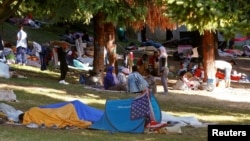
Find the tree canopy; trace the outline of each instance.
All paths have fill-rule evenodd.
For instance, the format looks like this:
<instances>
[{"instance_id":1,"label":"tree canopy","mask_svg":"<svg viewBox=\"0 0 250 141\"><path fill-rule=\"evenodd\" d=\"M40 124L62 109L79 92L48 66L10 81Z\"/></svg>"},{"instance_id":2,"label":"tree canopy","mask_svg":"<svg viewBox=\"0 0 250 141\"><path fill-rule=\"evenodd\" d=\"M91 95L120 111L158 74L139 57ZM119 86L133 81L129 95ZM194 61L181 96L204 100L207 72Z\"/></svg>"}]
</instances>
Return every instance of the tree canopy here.
<instances>
[{"instance_id":1,"label":"tree canopy","mask_svg":"<svg viewBox=\"0 0 250 141\"><path fill-rule=\"evenodd\" d=\"M13 13L17 12L20 5L22 4L23 0L0 0L0 23L3 22L11 16L13 15Z\"/></svg>"},{"instance_id":2,"label":"tree canopy","mask_svg":"<svg viewBox=\"0 0 250 141\"><path fill-rule=\"evenodd\" d=\"M166 2L167 8L165 12L166 15L180 24L186 25L189 30L199 30L201 34L205 31L214 31L218 30L222 31L227 38L232 37L235 33L239 33L248 34L250 31L249 23L250 17L250 6L247 1L241 0L234 1L236 0L165 0Z\"/></svg>"},{"instance_id":3,"label":"tree canopy","mask_svg":"<svg viewBox=\"0 0 250 141\"><path fill-rule=\"evenodd\" d=\"M20 6L13 10L17 15L22 16L27 16L24 14L32 13L37 19L48 21L49 23L64 22L71 22L80 21L86 24L89 24L95 15L100 12L104 14L104 22L109 23L110 21L113 25L117 25L121 27L132 26L136 30L140 30L146 23L152 30L156 27L161 27L164 29L169 28L171 29L175 27L175 24L170 22L169 18L164 16L162 12L166 7L160 5L163 5L161 1L149 0L143 1L145 0L97 0L93 1L89 0L74 0L70 1L52 0L54 1L48 0L4 0L7 1L14 1L14 3L18 3ZM2 9L2 11L7 11L7 9ZM3 16L0 15L2 20ZM8 5L13 7L12 5Z\"/></svg>"}]
</instances>

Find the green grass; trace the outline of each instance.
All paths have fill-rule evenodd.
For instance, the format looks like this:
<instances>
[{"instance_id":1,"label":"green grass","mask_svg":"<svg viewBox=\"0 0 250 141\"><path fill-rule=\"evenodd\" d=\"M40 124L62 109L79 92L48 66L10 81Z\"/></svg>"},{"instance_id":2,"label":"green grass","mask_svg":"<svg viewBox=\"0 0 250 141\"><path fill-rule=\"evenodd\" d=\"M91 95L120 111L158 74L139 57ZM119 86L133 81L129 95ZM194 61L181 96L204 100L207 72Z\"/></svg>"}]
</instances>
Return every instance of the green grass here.
<instances>
[{"instance_id":1,"label":"green grass","mask_svg":"<svg viewBox=\"0 0 250 141\"><path fill-rule=\"evenodd\" d=\"M20 110L27 111L31 107L43 105L65 101L65 100L78 99L83 101L89 105L103 110L106 99L122 99L135 96L131 94L98 92L91 90L85 89L82 85L78 83L78 76L79 72L71 70L68 75L66 80L70 82L70 85L59 85L57 79L59 75L58 70L54 69L51 70L41 71L37 68L26 66L11 65L11 68L21 75L22 75L28 78L12 78L8 79L0 78L0 89L13 89L19 101L15 103L7 102L9 104ZM107 140L117 140L121 141L129 140L144 141L142 140L155 141L161 140L178 141L203 141L207 140L207 128L182 127L183 133L182 135L174 134L140 134L118 133L114 133L112 134L107 131L103 131L83 129L72 130L60 129L29 129L24 126L2 125L0 127L1 132L0 133L1 140L11 141L34 140L44 141L49 140L67 141L72 139L77 141L78 140L98 141ZM249 115L250 113L249 109L242 107L237 107L231 106L238 103L228 103L219 100L215 102L211 102L211 99L200 96L195 96L198 101L191 101L195 97L192 95L182 95L170 92L166 99L160 95L156 95L162 110L174 115L185 116L191 115L197 117L200 121L225 124L248 124L250 121Z\"/></svg>"},{"instance_id":2,"label":"green grass","mask_svg":"<svg viewBox=\"0 0 250 141\"><path fill-rule=\"evenodd\" d=\"M104 109L106 99L121 99L133 97L136 95L120 93L110 93L85 89L78 81L80 71L70 70L66 79L71 84L66 86L58 84L59 71L50 66L51 70L41 71L37 68L26 66L11 65L11 69L28 78L12 78L8 79L0 78L0 89L12 89L17 96L18 102L5 102L19 109L25 111L29 110L31 107L43 105L60 102L73 99L78 99L83 101L89 105L100 109ZM0 125L0 141L46 141L50 140L57 141L85 141L102 141L106 140L125 141L129 140L138 141L201 141L207 141L207 128L196 128L187 126L182 128L183 134L147 134L109 133L108 131L104 131L84 129L71 130L61 129L50 129L46 128L30 129L24 126L4 125ZM249 103L238 103L219 100L215 100L209 97L196 95L188 95L170 92L169 95L165 97L158 94L156 96L161 107L161 110L177 116L195 116L198 120L206 122L225 124L249 124L250 120L250 111L248 107ZM48 31L35 29L26 29L29 35L35 40L42 42L52 39L56 39L60 30L56 28L56 32L50 29ZM14 39L17 29L14 25L4 24L4 39L9 39L15 41Z\"/></svg>"},{"instance_id":3,"label":"green grass","mask_svg":"<svg viewBox=\"0 0 250 141\"><path fill-rule=\"evenodd\" d=\"M39 43L44 43L53 40L58 40L60 34L64 33L64 30L57 27L51 27L35 29L32 28L27 26L24 26L24 30L26 31L28 36L28 40L33 41L35 41ZM3 40L8 41L14 44L12 45L15 45L16 41L16 35L18 31L18 26L14 24L4 23L0 25L1 27L1 28L0 32L3 39Z\"/></svg>"},{"instance_id":4,"label":"green grass","mask_svg":"<svg viewBox=\"0 0 250 141\"><path fill-rule=\"evenodd\" d=\"M18 73L22 75L27 76L27 78L16 78L6 79L0 78L0 88L13 89L16 95L19 102L15 103L6 102L18 109L25 111L32 107L47 104L60 102L65 100L69 100L69 98L76 98L85 101L91 106L96 107L100 109L104 109L104 104L106 99L122 99L130 97L134 97L134 95L130 94L112 93L98 92L86 89L84 89L82 85L78 84L77 78L75 80L72 74L66 79L70 80L70 85L66 86L58 84L56 78L59 74L52 71L40 72L38 68L31 69L27 66L21 67L14 65L13 64L12 69L15 69ZM188 127L183 130L185 134L181 135L172 134L174 135L156 134L140 134L118 133L112 133L112 134L107 131L103 131L83 129L72 130L58 129L30 129L23 126L4 125L0 127L0 134L1 140L15 141L40 140L38 141L53 140L59 141L78 140L94 141L111 140L117 140L122 141L133 140L140 141L147 140L152 141L157 140L172 140L181 141L183 140L192 141L195 139L206 140L206 127L198 130L194 128ZM162 109L166 109L165 110L173 108L173 110L181 108L184 110L182 106L181 107L172 105L172 103L165 103L161 102ZM195 134L189 135L192 131L196 132ZM70 72L76 74L78 72Z\"/></svg>"}]
</instances>

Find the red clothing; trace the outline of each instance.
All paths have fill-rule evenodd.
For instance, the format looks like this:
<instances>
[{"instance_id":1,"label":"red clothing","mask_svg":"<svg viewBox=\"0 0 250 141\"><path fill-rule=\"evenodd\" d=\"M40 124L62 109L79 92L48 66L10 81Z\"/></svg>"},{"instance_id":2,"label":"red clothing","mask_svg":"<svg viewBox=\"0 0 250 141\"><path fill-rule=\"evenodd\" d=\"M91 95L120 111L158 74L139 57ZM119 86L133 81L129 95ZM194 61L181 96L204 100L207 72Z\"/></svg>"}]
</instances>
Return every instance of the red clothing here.
<instances>
[{"instance_id":1,"label":"red clothing","mask_svg":"<svg viewBox=\"0 0 250 141\"><path fill-rule=\"evenodd\" d=\"M33 19L32 13L30 13L26 16L30 19Z\"/></svg>"},{"instance_id":2,"label":"red clothing","mask_svg":"<svg viewBox=\"0 0 250 141\"><path fill-rule=\"evenodd\" d=\"M143 62L141 58L139 60L138 58L137 65L138 66L144 65L143 64Z\"/></svg>"},{"instance_id":3,"label":"red clothing","mask_svg":"<svg viewBox=\"0 0 250 141\"><path fill-rule=\"evenodd\" d=\"M197 68L194 73L194 76L199 77L201 77L202 71L205 71L203 69L199 68Z\"/></svg>"},{"instance_id":4,"label":"red clothing","mask_svg":"<svg viewBox=\"0 0 250 141\"><path fill-rule=\"evenodd\" d=\"M152 65L153 68L155 68L155 65L156 59L159 58L153 55L149 57L149 65Z\"/></svg>"},{"instance_id":5,"label":"red clothing","mask_svg":"<svg viewBox=\"0 0 250 141\"><path fill-rule=\"evenodd\" d=\"M225 74L219 71L216 72L216 77L220 79L224 79L225 75ZM231 74L230 78L232 79L230 80L236 80L236 81L240 80L241 77L240 76L236 76Z\"/></svg>"}]
</instances>

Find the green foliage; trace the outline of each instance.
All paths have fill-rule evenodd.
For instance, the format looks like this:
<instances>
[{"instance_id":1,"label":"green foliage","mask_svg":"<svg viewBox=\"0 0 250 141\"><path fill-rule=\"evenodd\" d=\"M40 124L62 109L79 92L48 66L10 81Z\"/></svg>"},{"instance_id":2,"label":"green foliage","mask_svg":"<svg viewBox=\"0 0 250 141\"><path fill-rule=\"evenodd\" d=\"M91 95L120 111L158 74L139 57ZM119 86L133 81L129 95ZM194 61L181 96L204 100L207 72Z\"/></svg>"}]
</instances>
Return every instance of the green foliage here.
<instances>
[{"instance_id":1,"label":"green foliage","mask_svg":"<svg viewBox=\"0 0 250 141\"><path fill-rule=\"evenodd\" d=\"M199 30L201 34L206 30L214 31L219 30L223 32L226 37L230 37L236 33L240 32L246 34L250 32L250 29L248 25L250 18L249 19L250 13L250 7L247 1L239 0L238 1L232 0L166 0L167 6L166 15L173 19L180 24L185 24L189 30Z\"/></svg>"},{"instance_id":2,"label":"green foliage","mask_svg":"<svg viewBox=\"0 0 250 141\"><path fill-rule=\"evenodd\" d=\"M79 4L80 11L81 11L86 14L82 16L86 17L85 18L85 21L86 23L90 21L93 16L99 12L104 13L105 17L105 22L110 22L114 23L114 25L124 26L127 22L128 21L133 21L145 18L143 15L147 12L146 11L145 7L140 5L134 6L129 5L123 0L107 0L103 1L103 0L90 1L86 0L82 0Z\"/></svg>"},{"instance_id":3,"label":"green foliage","mask_svg":"<svg viewBox=\"0 0 250 141\"><path fill-rule=\"evenodd\" d=\"M0 78L0 89L13 89L19 102L7 102L18 110L27 111L32 107L67 101L73 99L77 99L90 102L87 105L104 110L106 99L123 99L137 96L133 94L115 93L110 93L103 91L98 91L86 89L78 82L79 74L84 72L70 69L66 79L71 84L66 86L58 84L59 70L53 67L45 71L40 71L40 68L28 66L20 66L14 64L10 65L12 71L16 71L15 72L28 78L12 78L8 79ZM142 134L116 133L111 133L107 131L92 130L86 129L79 129L75 130L40 128L36 129L32 129L22 126L6 125L2 124L0 127L1 132L0 133L1 141L65 141L73 140L76 141L125 141L129 140L138 141L166 141L207 141L207 128L182 127L183 134ZM220 100L208 97L203 94L199 96L195 94L181 94L170 89L169 95L167 97L160 94L155 95L159 102L162 111L166 111L170 114L178 116L196 116L200 120L209 119L203 122L209 122L221 124L249 124L250 120L249 116L250 112L249 107L243 105L248 103L228 101ZM44 40L40 42L45 42L48 38L52 39L57 37L59 30L43 29L39 30L24 28L34 40ZM4 39L11 37L16 37L17 27L11 24L3 24L4 33L11 34L8 37L4 36Z\"/></svg>"},{"instance_id":4,"label":"green foliage","mask_svg":"<svg viewBox=\"0 0 250 141\"><path fill-rule=\"evenodd\" d=\"M141 0L135 1L136 5L130 5L123 0L97 0L93 1L89 0L74 0L70 1L54 0L25 0L20 7L20 15L24 15L30 12L38 19L42 19L51 23L62 22L71 22L80 21L86 24L90 23L92 18L99 12L102 12L105 16L105 22L111 22L117 25L123 26L129 21L143 20L145 17L146 9Z\"/></svg>"},{"instance_id":5,"label":"green foliage","mask_svg":"<svg viewBox=\"0 0 250 141\"><path fill-rule=\"evenodd\" d=\"M1 24L3 22L15 13L20 5L23 1L24 0L0 0L0 20Z\"/></svg>"}]
</instances>

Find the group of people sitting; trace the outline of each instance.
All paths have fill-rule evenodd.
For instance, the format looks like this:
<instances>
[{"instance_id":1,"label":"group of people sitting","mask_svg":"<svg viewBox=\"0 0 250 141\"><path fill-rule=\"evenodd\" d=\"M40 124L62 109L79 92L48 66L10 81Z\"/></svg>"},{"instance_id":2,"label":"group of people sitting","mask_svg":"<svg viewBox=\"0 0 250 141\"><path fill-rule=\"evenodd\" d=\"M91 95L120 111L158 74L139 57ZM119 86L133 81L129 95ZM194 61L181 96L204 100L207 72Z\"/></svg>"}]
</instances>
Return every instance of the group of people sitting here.
<instances>
[{"instance_id":1,"label":"group of people sitting","mask_svg":"<svg viewBox=\"0 0 250 141\"><path fill-rule=\"evenodd\" d=\"M204 77L204 71L202 67L198 67L195 71L195 72L193 75L191 72L185 71L181 71L179 74L179 78L176 83L173 87L173 89L178 90L198 90L198 89L202 90L203 88L201 84L202 84Z\"/></svg>"},{"instance_id":2,"label":"group of people sitting","mask_svg":"<svg viewBox=\"0 0 250 141\"><path fill-rule=\"evenodd\" d=\"M173 88L179 90L190 90L190 89L194 90L201 89L205 89L202 87L202 83L205 82L205 74L204 69L202 63L200 63L197 68L194 69L192 73L192 71L180 71L179 76L179 78ZM233 60L228 61L224 60L215 60L215 64L216 72L214 78L216 78L215 83L216 86L219 86L219 80L224 80L223 87L227 88L230 87L231 81L234 80L239 81L242 77L243 76L241 73L237 73L237 71L233 69L233 66L238 64Z\"/></svg>"},{"instance_id":3,"label":"group of people sitting","mask_svg":"<svg viewBox=\"0 0 250 141\"><path fill-rule=\"evenodd\" d=\"M159 72L158 68L159 64L159 52L158 50L154 50L152 55L150 55L146 53L142 54L142 56L141 57L137 59L136 63L135 60L135 58L133 53L132 51L126 54L124 58L124 65L129 68L130 72L132 71L132 66L135 65L138 67L138 71L141 75L145 76L147 73L147 71L151 71L149 72L154 76L159 76Z\"/></svg>"},{"instance_id":4,"label":"group of people sitting","mask_svg":"<svg viewBox=\"0 0 250 141\"><path fill-rule=\"evenodd\" d=\"M103 84L105 89L108 90L123 90L132 93L138 93L143 92L147 87L152 93L157 93L156 81L155 76L159 76L161 77L161 81L164 89L164 94L167 94L168 90L167 81L168 70L167 61L167 55L165 47L163 47L163 46L158 49L154 51L152 55L144 54L142 54L142 57L138 59L136 63L134 63L134 58L133 53L130 52L128 55L128 66L125 66L118 70L117 77L113 66L109 66L107 69L106 74L104 78Z\"/></svg>"},{"instance_id":5,"label":"group of people sitting","mask_svg":"<svg viewBox=\"0 0 250 141\"><path fill-rule=\"evenodd\" d=\"M113 66L109 66L108 65L106 74L104 77L103 81L104 89L109 90L126 91L132 93L141 93L148 89L148 88L154 93L156 93L156 87L154 77L149 73L151 72L147 71L147 74L144 78L138 71L138 69L136 65L135 64L132 68L132 72L130 73L128 69L129 68L121 67L120 67L117 76L115 73L114 68Z\"/></svg>"}]
</instances>

